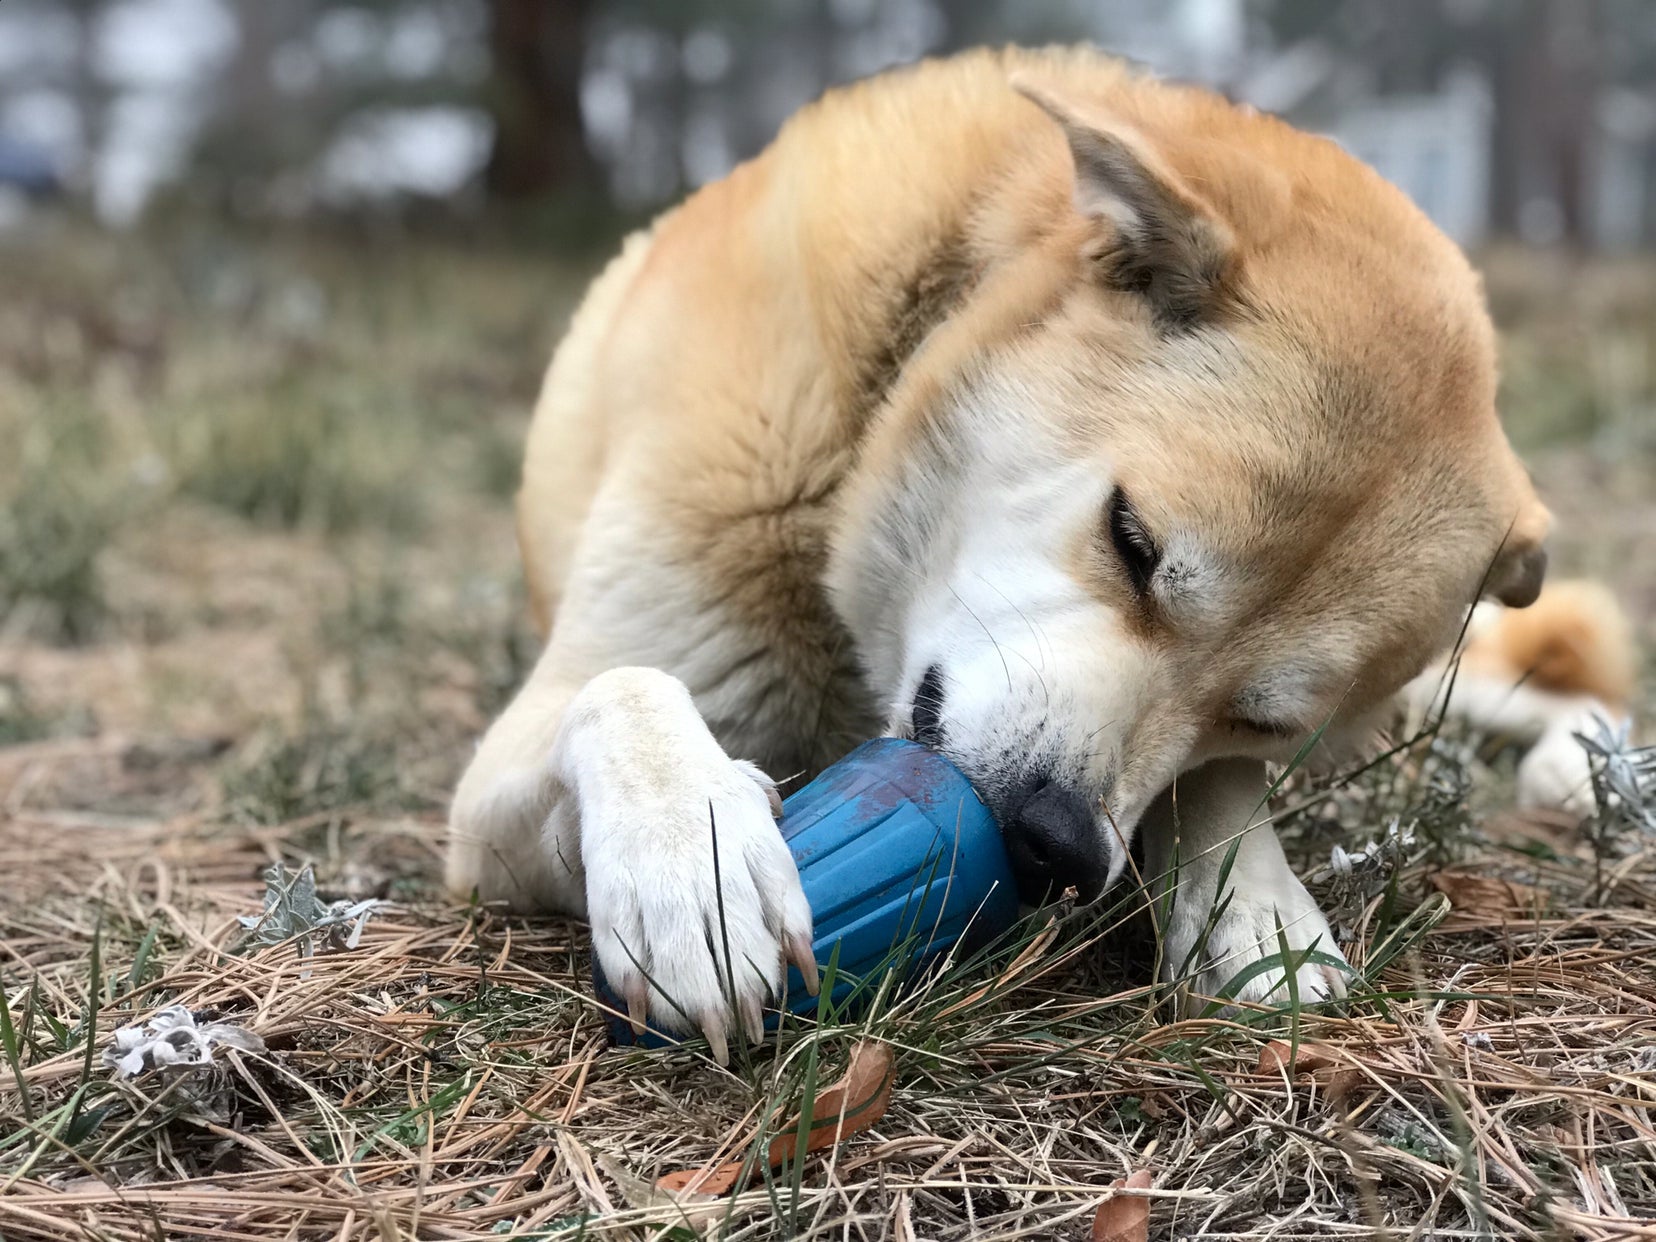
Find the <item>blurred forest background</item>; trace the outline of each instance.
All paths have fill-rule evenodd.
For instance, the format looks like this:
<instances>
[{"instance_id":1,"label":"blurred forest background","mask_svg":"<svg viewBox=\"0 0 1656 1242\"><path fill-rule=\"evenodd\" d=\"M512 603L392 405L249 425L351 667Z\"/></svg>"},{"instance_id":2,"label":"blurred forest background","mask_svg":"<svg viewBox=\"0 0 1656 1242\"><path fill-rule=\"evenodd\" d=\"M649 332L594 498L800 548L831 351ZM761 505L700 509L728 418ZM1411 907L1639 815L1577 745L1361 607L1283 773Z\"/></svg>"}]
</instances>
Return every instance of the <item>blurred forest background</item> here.
<instances>
[{"instance_id":1,"label":"blurred forest background","mask_svg":"<svg viewBox=\"0 0 1656 1242\"><path fill-rule=\"evenodd\" d=\"M0 178L13 186L6 214L17 215L19 194L62 195L115 225L184 205L250 221L365 210L473 215L492 205L532 203L645 211L720 175L763 145L787 115L831 85L920 57L982 42L1096 41L1162 73L1199 82L1338 138L1406 189L1459 240L1473 246L1498 237L1626 251L1656 241L1656 14L1648 0L958 0L128 0L7 0L0 8ZM567 235L568 214L550 216Z\"/></svg>"}]
</instances>

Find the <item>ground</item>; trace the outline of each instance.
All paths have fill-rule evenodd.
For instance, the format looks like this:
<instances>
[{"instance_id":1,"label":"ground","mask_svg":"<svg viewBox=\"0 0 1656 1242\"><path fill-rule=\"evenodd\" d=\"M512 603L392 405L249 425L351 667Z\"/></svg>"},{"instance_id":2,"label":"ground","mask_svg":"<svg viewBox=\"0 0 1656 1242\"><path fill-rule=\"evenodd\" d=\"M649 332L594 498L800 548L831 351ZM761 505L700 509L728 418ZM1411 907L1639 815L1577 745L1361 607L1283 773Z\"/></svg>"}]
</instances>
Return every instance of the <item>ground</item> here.
<instances>
[{"instance_id":1,"label":"ground","mask_svg":"<svg viewBox=\"0 0 1656 1242\"><path fill-rule=\"evenodd\" d=\"M610 1051L591 999L584 928L451 904L436 889L445 798L474 738L533 658L510 531L516 448L546 354L591 263L526 247L381 233L247 238L198 229L113 238L48 220L0 248L0 444L0 606L0 1235L8 1239L531 1237L1083 1237L1113 1181L1149 1169L1152 1237L1656 1237L1656 840L1599 825L1520 819L1509 810L1510 756L1493 740L1430 736L1346 780L1290 779L1281 796L1288 849L1338 923L1360 975L1348 1006L1185 1017L1147 986L1155 944L1129 893L1109 911L1049 911L993 957L856 1017L789 1028L721 1071L698 1045L667 1053ZM1492 303L1506 335L1506 415L1561 523L1554 565L1610 580L1649 644L1656 638L1656 282L1648 265L1488 255ZM656 1176L755 1151L819 1081L839 1074L858 1038L894 1050L891 1104L866 1131L713 1204L686 1209L652 1189ZM356 944L306 957L243 932L271 863L312 864L325 898L383 898ZM257 1033L266 1053L217 1052L211 1067L117 1079L101 1058L112 1032L172 1003ZM1380 848L1347 874L1329 860L1371 841Z\"/></svg>"}]
</instances>

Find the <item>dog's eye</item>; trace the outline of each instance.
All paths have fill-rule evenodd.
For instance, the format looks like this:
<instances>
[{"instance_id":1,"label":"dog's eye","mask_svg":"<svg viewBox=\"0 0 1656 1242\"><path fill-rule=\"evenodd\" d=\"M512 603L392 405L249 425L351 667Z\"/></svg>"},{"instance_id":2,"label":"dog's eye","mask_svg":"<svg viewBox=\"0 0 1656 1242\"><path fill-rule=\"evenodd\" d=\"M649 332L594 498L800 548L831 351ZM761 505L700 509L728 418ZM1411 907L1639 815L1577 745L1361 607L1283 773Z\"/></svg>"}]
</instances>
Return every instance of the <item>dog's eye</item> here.
<instances>
[{"instance_id":1,"label":"dog's eye","mask_svg":"<svg viewBox=\"0 0 1656 1242\"><path fill-rule=\"evenodd\" d=\"M1228 722L1231 730L1245 732L1281 739L1293 738L1301 731L1286 722L1264 721L1241 718L1233 718Z\"/></svg>"},{"instance_id":2,"label":"dog's eye","mask_svg":"<svg viewBox=\"0 0 1656 1242\"><path fill-rule=\"evenodd\" d=\"M1142 595L1147 592L1160 559L1160 552L1120 487L1112 491L1108 506L1108 525L1111 541L1137 593Z\"/></svg>"}]
</instances>

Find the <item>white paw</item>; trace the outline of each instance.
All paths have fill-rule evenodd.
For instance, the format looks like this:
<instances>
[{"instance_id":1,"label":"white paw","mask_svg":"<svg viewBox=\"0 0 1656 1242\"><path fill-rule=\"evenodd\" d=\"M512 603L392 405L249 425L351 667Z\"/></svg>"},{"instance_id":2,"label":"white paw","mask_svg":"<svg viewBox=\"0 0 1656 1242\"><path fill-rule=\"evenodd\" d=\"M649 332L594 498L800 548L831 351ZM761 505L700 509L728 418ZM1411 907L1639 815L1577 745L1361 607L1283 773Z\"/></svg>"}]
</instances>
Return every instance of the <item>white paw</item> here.
<instances>
[{"instance_id":1,"label":"white paw","mask_svg":"<svg viewBox=\"0 0 1656 1242\"><path fill-rule=\"evenodd\" d=\"M679 1032L701 1029L719 1063L727 1062L727 1034L738 1028L754 1043L762 1038L762 1008L781 997L788 960L796 963L814 990L816 976L811 947L812 920L795 865L774 821L780 805L773 782L753 765L698 748L681 763L660 755L633 779L616 782L602 796L583 803L582 846L594 947L606 977L626 1002L636 1028L647 1014L652 1027Z\"/></svg>"},{"instance_id":2,"label":"white paw","mask_svg":"<svg viewBox=\"0 0 1656 1242\"><path fill-rule=\"evenodd\" d=\"M1586 751L1573 736L1575 729L1589 726L1572 718L1549 726L1540 739L1519 763L1516 774L1516 798L1519 808L1525 810L1560 810L1584 819L1595 810L1591 779L1591 769Z\"/></svg>"},{"instance_id":3,"label":"white paw","mask_svg":"<svg viewBox=\"0 0 1656 1242\"><path fill-rule=\"evenodd\" d=\"M1291 998L1281 960L1284 939L1294 961L1308 950L1336 960L1338 966L1305 959L1293 975L1301 1004L1346 996L1345 960L1321 911L1299 880L1285 869L1267 880L1237 873L1226 908L1213 920L1211 900L1202 900L1203 885L1187 882L1176 901L1164 941L1163 979L1189 978L1192 992L1208 999L1228 994L1231 999L1275 1006L1287 1005ZM1192 998L1191 1010L1198 1013L1206 1002ZM1253 970L1257 963L1276 958L1268 968ZM1234 982L1246 972L1248 976L1239 988ZM1206 931L1205 944L1198 944Z\"/></svg>"}]
</instances>

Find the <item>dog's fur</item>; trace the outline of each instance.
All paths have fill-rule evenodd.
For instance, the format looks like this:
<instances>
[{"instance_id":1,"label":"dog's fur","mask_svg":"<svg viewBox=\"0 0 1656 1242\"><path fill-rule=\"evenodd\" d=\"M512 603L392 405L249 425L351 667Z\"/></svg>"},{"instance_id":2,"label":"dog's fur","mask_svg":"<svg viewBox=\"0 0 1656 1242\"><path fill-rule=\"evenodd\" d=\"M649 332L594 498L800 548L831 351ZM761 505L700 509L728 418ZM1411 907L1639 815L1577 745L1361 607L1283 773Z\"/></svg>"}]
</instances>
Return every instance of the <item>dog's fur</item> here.
<instances>
[{"instance_id":1,"label":"dog's fur","mask_svg":"<svg viewBox=\"0 0 1656 1242\"><path fill-rule=\"evenodd\" d=\"M1598 582L1572 581L1549 584L1532 607L1518 612L1483 602L1473 611L1455 669L1433 668L1412 683L1406 696L1411 726L1446 707L1483 730L1526 747L1516 773L1517 802L1522 809L1562 810L1584 818L1594 807L1590 766L1576 735L1598 735L1606 725L1617 728L1630 720L1637 669L1631 626L1612 594Z\"/></svg>"},{"instance_id":2,"label":"dog's fur","mask_svg":"<svg viewBox=\"0 0 1656 1242\"><path fill-rule=\"evenodd\" d=\"M1547 517L1497 424L1493 333L1467 261L1402 195L1334 145L1198 90L1162 85L1090 51L1003 51L923 64L835 92L794 118L768 150L633 237L590 290L549 370L528 442L518 525L534 612L549 641L527 685L485 738L453 801L448 881L454 892L588 915L600 961L637 1016L704 1031L720 1056L733 1019L752 1036L789 957L808 965L810 912L774 824L775 778L816 771L871 734L915 732L959 763L1000 815L1021 878L1089 896L1121 875L1136 830L1153 876L1181 860L1166 960L1199 953L1209 990L1279 944L1338 951L1268 827L1244 832L1261 805L1267 770L1325 725L1325 742L1367 736L1393 697L1450 647L1477 595L1528 605L1539 591ZM1228 905L1200 947L1226 843L1241 834ZM1300 995L1339 993L1340 971L1307 964Z\"/></svg>"}]
</instances>

